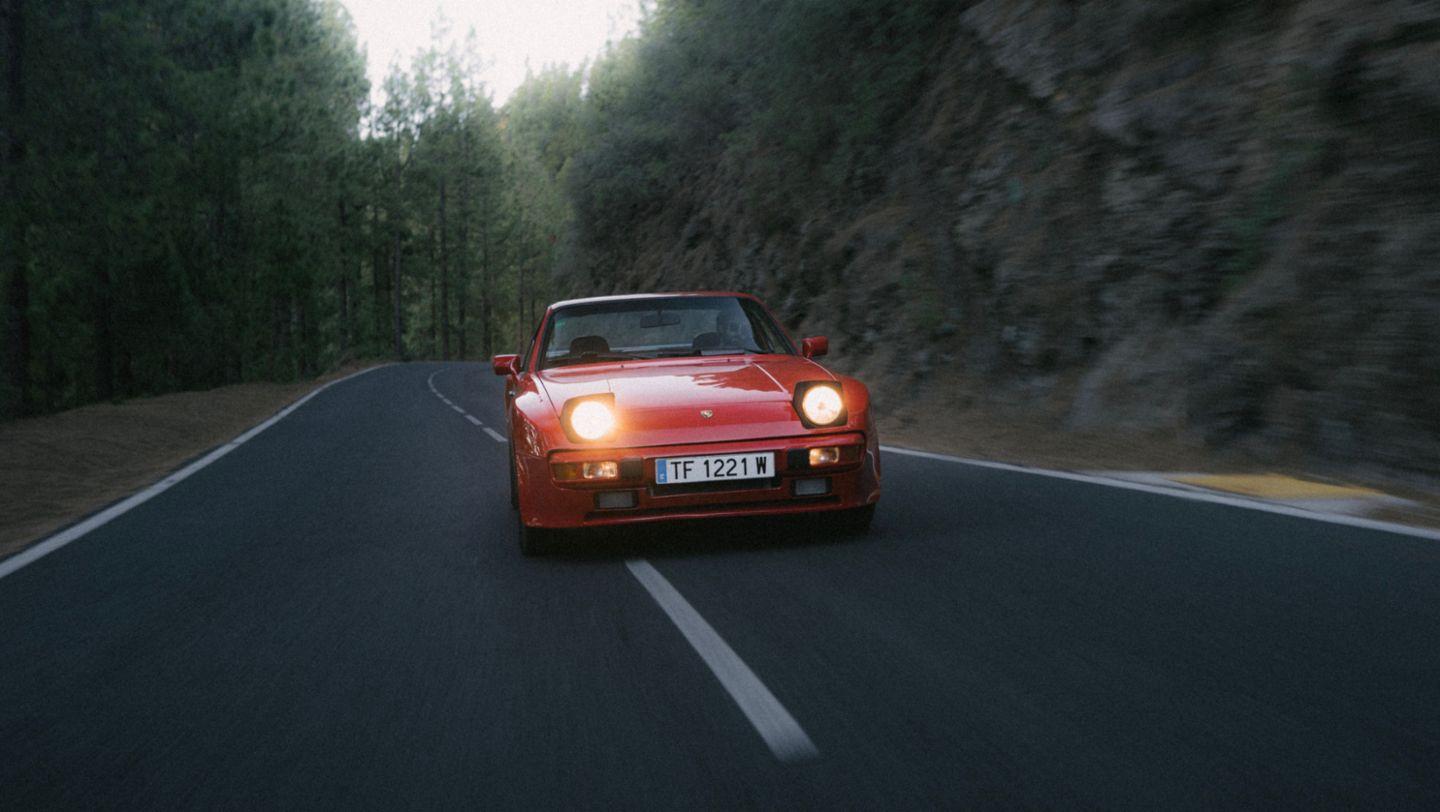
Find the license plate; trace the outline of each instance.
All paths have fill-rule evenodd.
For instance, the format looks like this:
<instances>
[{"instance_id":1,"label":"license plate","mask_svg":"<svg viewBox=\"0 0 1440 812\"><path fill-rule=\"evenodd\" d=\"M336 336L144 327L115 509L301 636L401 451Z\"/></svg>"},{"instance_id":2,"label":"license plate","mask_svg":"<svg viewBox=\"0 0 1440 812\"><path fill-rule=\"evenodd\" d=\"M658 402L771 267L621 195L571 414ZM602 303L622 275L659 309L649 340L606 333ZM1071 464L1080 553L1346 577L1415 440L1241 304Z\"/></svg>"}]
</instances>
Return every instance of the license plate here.
<instances>
[{"instance_id":1,"label":"license plate","mask_svg":"<svg viewBox=\"0 0 1440 812\"><path fill-rule=\"evenodd\" d=\"M659 458L655 460L655 480L657 485L679 484L727 480L770 478L775 477L775 456L773 452Z\"/></svg>"}]
</instances>

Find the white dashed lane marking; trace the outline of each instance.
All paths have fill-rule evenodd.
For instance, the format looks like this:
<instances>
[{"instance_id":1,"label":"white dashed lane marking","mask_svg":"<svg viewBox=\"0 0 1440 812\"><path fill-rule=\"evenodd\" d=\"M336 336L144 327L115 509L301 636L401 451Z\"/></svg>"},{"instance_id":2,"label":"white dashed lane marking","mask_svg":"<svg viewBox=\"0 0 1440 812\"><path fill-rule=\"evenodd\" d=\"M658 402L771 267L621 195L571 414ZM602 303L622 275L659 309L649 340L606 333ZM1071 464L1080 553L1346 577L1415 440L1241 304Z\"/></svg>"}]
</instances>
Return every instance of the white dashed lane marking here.
<instances>
[{"instance_id":1,"label":"white dashed lane marking","mask_svg":"<svg viewBox=\"0 0 1440 812\"><path fill-rule=\"evenodd\" d=\"M447 398L434 384L434 377L441 370L436 370L427 379L427 385L435 396L459 414L463 416L473 425L482 429L490 438L499 443L506 443L507 439L500 433L486 426L476 417L467 413L464 409Z\"/></svg>"},{"instance_id":2,"label":"white dashed lane marking","mask_svg":"<svg viewBox=\"0 0 1440 812\"><path fill-rule=\"evenodd\" d=\"M808 760L819 757L818 750L801 726L769 689L716 631L652 564L642 558L625 561L627 567L696 651L778 759L787 762Z\"/></svg>"}]
</instances>

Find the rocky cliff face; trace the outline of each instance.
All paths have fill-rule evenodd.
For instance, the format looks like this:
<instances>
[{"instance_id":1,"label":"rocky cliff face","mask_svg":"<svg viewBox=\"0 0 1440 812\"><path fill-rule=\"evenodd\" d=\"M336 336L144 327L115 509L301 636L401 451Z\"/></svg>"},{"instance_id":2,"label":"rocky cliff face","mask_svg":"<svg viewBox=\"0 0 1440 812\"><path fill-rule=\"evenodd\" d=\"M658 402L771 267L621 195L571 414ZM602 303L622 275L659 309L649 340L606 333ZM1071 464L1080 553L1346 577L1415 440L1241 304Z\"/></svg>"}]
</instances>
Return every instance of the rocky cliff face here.
<instances>
[{"instance_id":1,"label":"rocky cliff face","mask_svg":"<svg viewBox=\"0 0 1440 812\"><path fill-rule=\"evenodd\" d=\"M1440 10L1434 2L1189 2L989 0L957 6L920 98L896 130L885 186L854 200L815 194L794 226L761 222L747 196L749 165L738 156L691 180L684 198L640 229L638 251L626 260L614 289L742 288L764 295L802 332L830 334L836 361L870 380L881 408L900 413L912 402L948 403L1041 418L1057 429L1171 433L1258 455L1299 455L1308 462L1440 476L1440 74Z\"/></svg>"}]
</instances>

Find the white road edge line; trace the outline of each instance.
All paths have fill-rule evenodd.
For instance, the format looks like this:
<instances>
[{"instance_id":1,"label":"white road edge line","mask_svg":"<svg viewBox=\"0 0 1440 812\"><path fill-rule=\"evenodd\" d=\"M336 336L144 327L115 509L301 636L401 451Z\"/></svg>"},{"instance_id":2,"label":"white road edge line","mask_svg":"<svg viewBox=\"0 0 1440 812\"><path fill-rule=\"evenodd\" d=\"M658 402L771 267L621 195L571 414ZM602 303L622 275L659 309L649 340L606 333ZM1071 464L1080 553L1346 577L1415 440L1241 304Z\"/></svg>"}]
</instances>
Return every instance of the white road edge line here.
<instances>
[{"instance_id":1,"label":"white road edge line","mask_svg":"<svg viewBox=\"0 0 1440 812\"><path fill-rule=\"evenodd\" d=\"M465 414L465 410L461 407L457 405L452 403L450 405L453 410L460 414Z\"/></svg>"},{"instance_id":2,"label":"white road edge line","mask_svg":"<svg viewBox=\"0 0 1440 812\"><path fill-rule=\"evenodd\" d=\"M735 652L659 571L644 559L626 560L626 566L672 621L710 669L778 759L787 762L818 758L819 751L795 719Z\"/></svg>"},{"instance_id":3,"label":"white road edge line","mask_svg":"<svg viewBox=\"0 0 1440 812\"><path fill-rule=\"evenodd\" d=\"M466 419L474 425L478 427L482 425L481 421L476 418L472 415L465 415Z\"/></svg>"},{"instance_id":4,"label":"white road edge line","mask_svg":"<svg viewBox=\"0 0 1440 812\"><path fill-rule=\"evenodd\" d=\"M505 437L489 427L484 427L483 431L491 437L494 441L501 443L507 442Z\"/></svg>"},{"instance_id":5,"label":"white road edge line","mask_svg":"<svg viewBox=\"0 0 1440 812\"><path fill-rule=\"evenodd\" d=\"M936 453L889 446L880 446L883 452L936 460L972 466L1088 483L1196 501L1230 506L1322 522L1440 541L1440 531L1351 516L1324 513L1288 505L1279 505L1232 496L1133 482L1100 476L971 459Z\"/></svg>"},{"instance_id":6,"label":"white road edge line","mask_svg":"<svg viewBox=\"0 0 1440 812\"><path fill-rule=\"evenodd\" d=\"M359 371L323 385L290 404L266 420L248 430L229 442L147 488L64 530L50 536L20 552L0 562L0 578L7 576L96 529L160 494L219 459L292 413L320 393L335 385L388 365L384 364Z\"/></svg>"}]
</instances>

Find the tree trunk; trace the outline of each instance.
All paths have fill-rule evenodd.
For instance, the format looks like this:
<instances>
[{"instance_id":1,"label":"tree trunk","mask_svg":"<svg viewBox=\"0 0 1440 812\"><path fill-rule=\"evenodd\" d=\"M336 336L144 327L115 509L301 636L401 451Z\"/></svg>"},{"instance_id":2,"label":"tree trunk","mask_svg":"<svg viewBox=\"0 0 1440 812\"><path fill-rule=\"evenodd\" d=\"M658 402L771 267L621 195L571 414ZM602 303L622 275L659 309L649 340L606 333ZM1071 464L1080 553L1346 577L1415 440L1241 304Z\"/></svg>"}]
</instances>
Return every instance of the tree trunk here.
<instances>
[{"instance_id":1,"label":"tree trunk","mask_svg":"<svg viewBox=\"0 0 1440 812\"><path fill-rule=\"evenodd\" d=\"M432 225L427 232L427 255L430 272L429 280L430 323L428 356L433 359L437 357L439 318L437 292L437 269L435 243L435 230Z\"/></svg>"},{"instance_id":2,"label":"tree trunk","mask_svg":"<svg viewBox=\"0 0 1440 812\"><path fill-rule=\"evenodd\" d=\"M370 344L366 352L379 352L386 330L387 307L384 292L387 285L385 281L388 275L385 269L385 244L379 225L379 204L371 204L371 267L373 303L370 326Z\"/></svg>"},{"instance_id":3,"label":"tree trunk","mask_svg":"<svg viewBox=\"0 0 1440 812\"><path fill-rule=\"evenodd\" d=\"M480 281L481 279L480 315L482 334L482 357L489 358L493 356L493 348L491 322L491 304L490 299L491 289L490 240L488 216L488 206L482 203L481 222L481 244L482 252Z\"/></svg>"},{"instance_id":4,"label":"tree trunk","mask_svg":"<svg viewBox=\"0 0 1440 812\"><path fill-rule=\"evenodd\" d=\"M0 416L21 416L29 413L32 408L29 393L30 332L28 315L29 301L29 288L26 270L17 245L14 251L6 251L6 262L11 266L5 271L10 275L6 293L7 355L6 359L7 379L11 392L9 403L0 403ZM12 240L13 234L6 237L6 244L14 245L18 240Z\"/></svg>"},{"instance_id":5,"label":"tree trunk","mask_svg":"<svg viewBox=\"0 0 1440 812\"><path fill-rule=\"evenodd\" d=\"M111 313L111 289L108 269L102 263L96 270L96 286L92 303L92 315L95 332L93 351L94 385L97 400L106 401L115 397L114 378L114 346Z\"/></svg>"},{"instance_id":6,"label":"tree trunk","mask_svg":"<svg viewBox=\"0 0 1440 812\"><path fill-rule=\"evenodd\" d=\"M446 184L443 174L439 182L439 257L440 279L441 349L443 360L450 360L449 288L447 231L446 226Z\"/></svg>"},{"instance_id":7,"label":"tree trunk","mask_svg":"<svg viewBox=\"0 0 1440 812\"><path fill-rule=\"evenodd\" d=\"M339 310L339 322L338 339L341 359L348 357L350 342L350 306L349 299L350 267L347 256L350 244L347 228L347 209L345 201L342 197L339 201L339 212L340 247L338 288Z\"/></svg>"},{"instance_id":8,"label":"tree trunk","mask_svg":"<svg viewBox=\"0 0 1440 812\"><path fill-rule=\"evenodd\" d=\"M280 373L279 365L287 347L285 330L288 324L289 314L287 304L279 294L272 294L270 298L270 327L271 337L269 358L267 359L266 378L272 380L276 379Z\"/></svg>"},{"instance_id":9,"label":"tree trunk","mask_svg":"<svg viewBox=\"0 0 1440 812\"><path fill-rule=\"evenodd\" d=\"M7 351L4 358L6 382L11 390L10 397L0 401L0 416L28 414L31 410L29 376L31 346L29 316L29 282L24 248L24 207L18 175L24 160L26 144L21 129L24 125L24 76L23 72L24 0L0 0L0 43L7 68L4 79L5 99L0 148L3 152L0 165L0 278L7 280L4 319Z\"/></svg>"},{"instance_id":10,"label":"tree trunk","mask_svg":"<svg viewBox=\"0 0 1440 812\"><path fill-rule=\"evenodd\" d=\"M467 321L466 311L468 280L468 274L457 267L457 320L456 327L458 344L457 351L457 357L463 360L467 358ZM460 237L461 243L460 257L465 257L464 247L466 240L466 230L462 225Z\"/></svg>"},{"instance_id":11,"label":"tree trunk","mask_svg":"<svg viewBox=\"0 0 1440 812\"><path fill-rule=\"evenodd\" d=\"M294 304L296 315L296 331L298 338L299 372L301 378L311 378L315 373L315 368L312 350L314 344L313 325L309 315L306 298L302 295Z\"/></svg>"},{"instance_id":12,"label":"tree trunk","mask_svg":"<svg viewBox=\"0 0 1440 812\"><path fill-rule=\"evenodd\" d=\"M405 351L403 333L401 282L402 269L401 264L401 236L397 230L392 236L391 265L391 289L392 321L394 354L397 360L405 360Z\"/></svg>"},{"instance_id":13,"label":"tree trunk","mask_svg":"<svg viewBox=\"0 0 1440 812\"><path fill-rule=\"evenodd\" d=\"M458 357L462 359L468 358L467 345L467 333L468 329L466 311L467 305L470 258L468 241L471 216L470 145L468 128L462 132L462 170L461 178L459 224L456 268Z\"/></svg>"}]
</instances>

